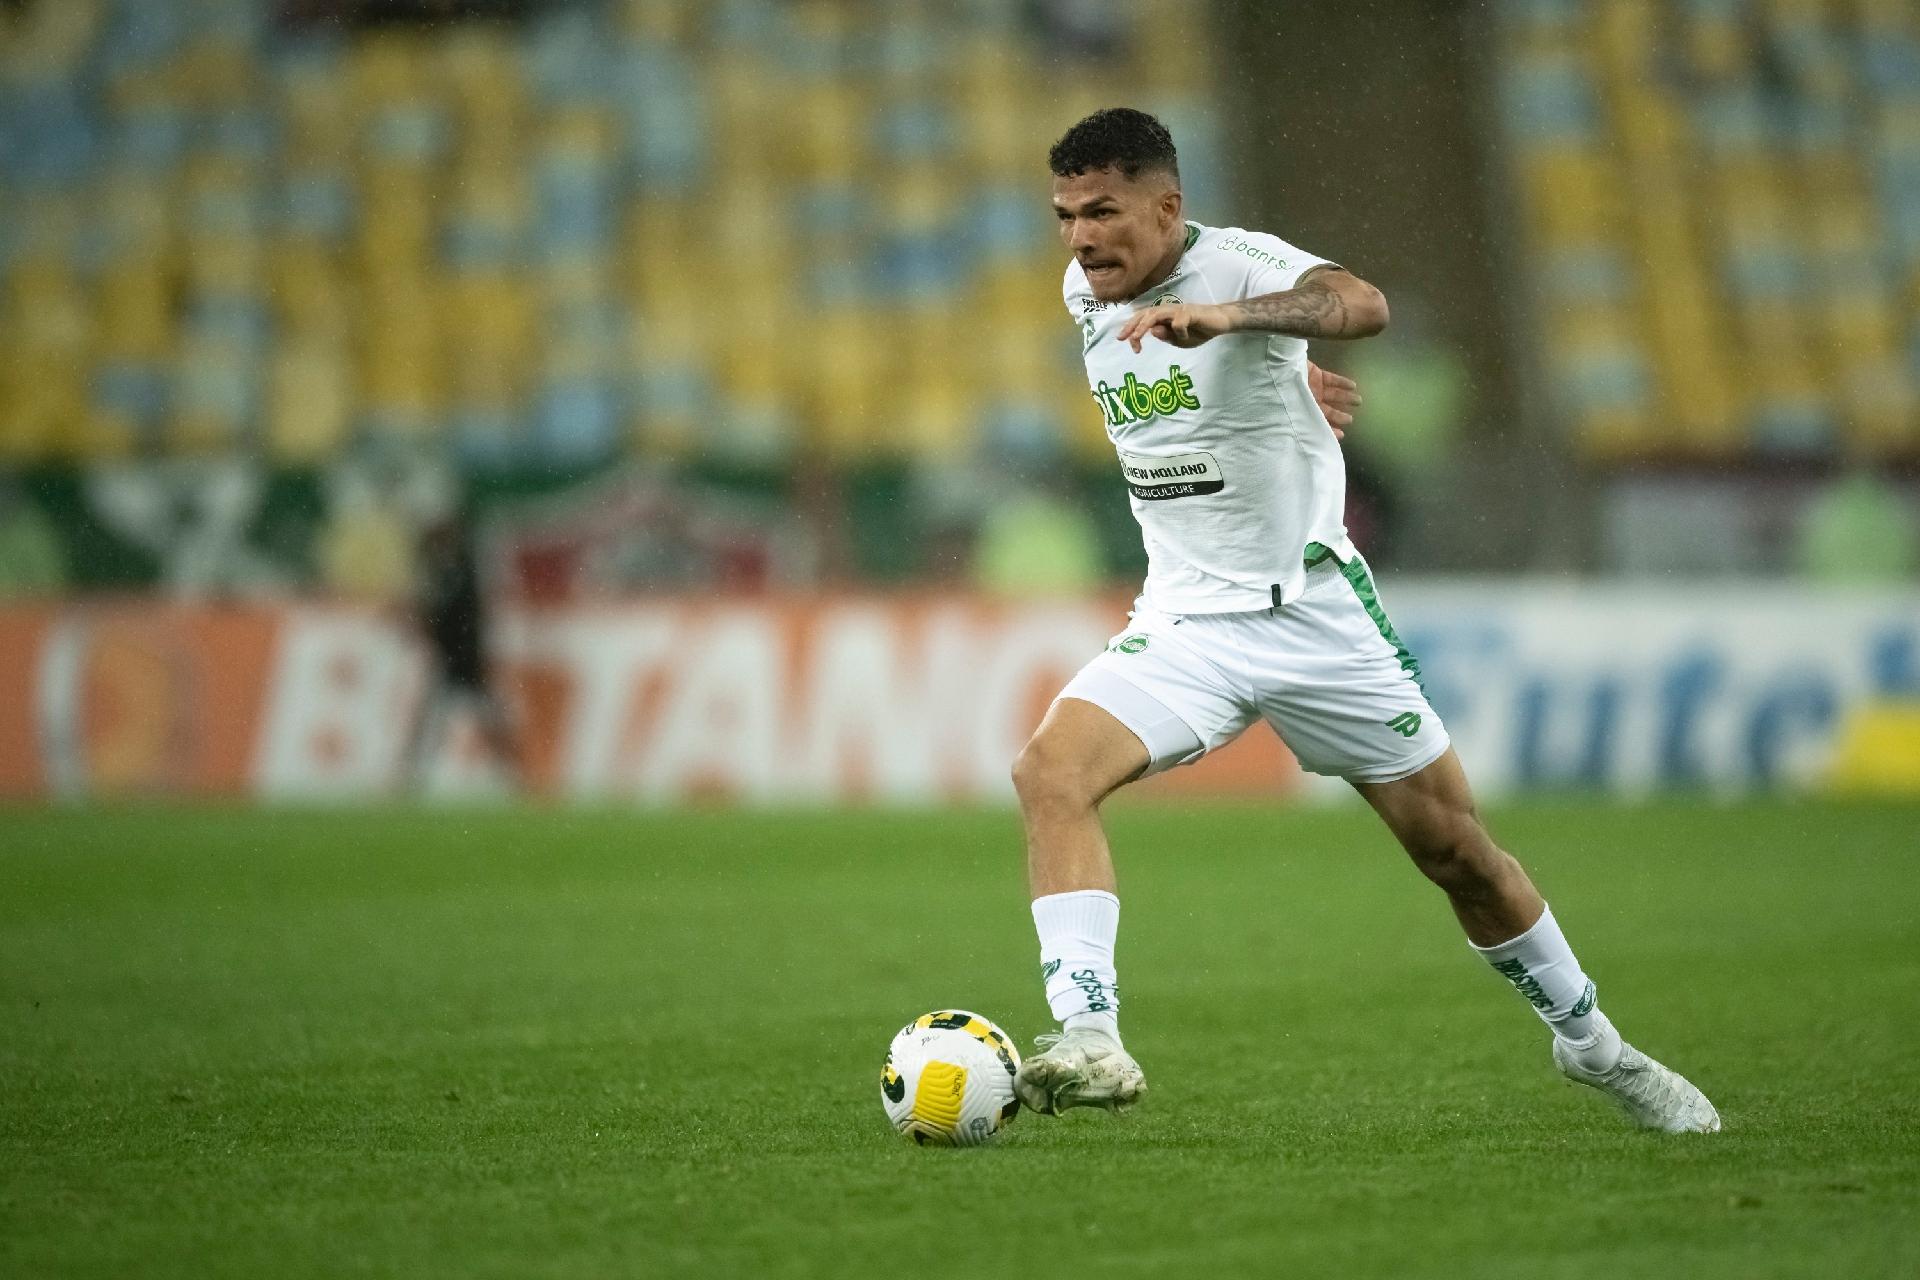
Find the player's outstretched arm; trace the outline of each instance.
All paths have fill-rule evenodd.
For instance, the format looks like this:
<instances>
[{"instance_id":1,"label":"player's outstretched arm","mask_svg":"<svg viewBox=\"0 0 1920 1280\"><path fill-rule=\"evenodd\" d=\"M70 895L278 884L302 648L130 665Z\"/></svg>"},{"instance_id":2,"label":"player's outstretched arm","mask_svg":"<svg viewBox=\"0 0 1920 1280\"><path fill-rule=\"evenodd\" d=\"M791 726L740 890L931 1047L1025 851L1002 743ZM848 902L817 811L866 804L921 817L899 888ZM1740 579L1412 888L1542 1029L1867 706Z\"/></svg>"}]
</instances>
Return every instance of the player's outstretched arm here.
<instances>
[{"instance_id":1,"label":"player's outstretched arm","mask_svg":"<svg viewBox=\"0 0 1920 1280\"><path fill-rule=\"evenodd\" d=\"M1306 338L1362 338L1375 335L1385 329L1389 316L1386 300L1377 288L1340 267L1328 265L1313 268L1292 289L1225 304L1233 331L1266 331Z\"/></svg>"},{"instance_id":2,"label":"player's outstretched arm","mask_svg":"<svg viewBox=\"0 0 1920 1280\"><path fill-rule=\"evenodd\" d=\"M1364 338L1381 332L1389 321L1386 301L1378 289L1337 266L1326 265L1313 268L1291 289L1224 304L1172 304L1149 307L1135 312L1115 335L1137 352L1148 335L1178 347L1190 348L1223 334L1244 331L1264 331L1305 338Z\"/></svg>"}]
</instances>

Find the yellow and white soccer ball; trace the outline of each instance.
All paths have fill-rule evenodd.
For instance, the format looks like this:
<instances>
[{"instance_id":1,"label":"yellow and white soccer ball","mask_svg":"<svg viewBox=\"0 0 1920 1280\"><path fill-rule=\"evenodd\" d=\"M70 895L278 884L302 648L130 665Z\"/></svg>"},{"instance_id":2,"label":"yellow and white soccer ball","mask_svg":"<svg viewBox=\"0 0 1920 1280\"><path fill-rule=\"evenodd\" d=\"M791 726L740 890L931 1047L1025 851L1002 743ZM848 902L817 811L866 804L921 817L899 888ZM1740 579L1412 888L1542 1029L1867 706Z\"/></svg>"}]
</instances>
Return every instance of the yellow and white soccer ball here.
<instances>
[{"instance_id":1,"label":"yellow and white soccer ball","mask_svg":"<svg viewBox=\"0 0 1920 1280\"><path fill-rule=\"evenodd\" d=\"M881 1076L881 1101L891 1123L902 1136L922 1145L972 1146L991 1142L1018 1114L1019 1104L1012 1085L1021 1060L1011 1037L985 1017L963 1010L941 1010L918 1017L893 1037Z\"/></svg>"}]
</instances>

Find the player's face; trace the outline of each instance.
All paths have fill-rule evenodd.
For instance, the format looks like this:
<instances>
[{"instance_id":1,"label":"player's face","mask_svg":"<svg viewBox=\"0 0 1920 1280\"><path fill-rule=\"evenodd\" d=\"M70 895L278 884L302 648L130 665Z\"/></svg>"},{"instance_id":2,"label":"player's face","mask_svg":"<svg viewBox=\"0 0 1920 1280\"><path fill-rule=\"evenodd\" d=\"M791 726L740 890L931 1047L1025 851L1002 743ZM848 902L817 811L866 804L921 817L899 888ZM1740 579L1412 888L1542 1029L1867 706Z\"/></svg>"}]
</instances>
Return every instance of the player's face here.
<instances>
[{"instance_id":1,"label":"player's face","mask_svg":"<svg viewBox=\"0 0 1920 1280\"><path fill-rule=\"evenodd\" d=\"M1123 301L1141 294L1157 272L1171 265L1169 260L1182 237L1181 195L1167 175L1148 172L1132 179L1111 168L1053 179L1052 201L1063 241L1081 264L1096 300Z\"/></svg>"}]
</instances>

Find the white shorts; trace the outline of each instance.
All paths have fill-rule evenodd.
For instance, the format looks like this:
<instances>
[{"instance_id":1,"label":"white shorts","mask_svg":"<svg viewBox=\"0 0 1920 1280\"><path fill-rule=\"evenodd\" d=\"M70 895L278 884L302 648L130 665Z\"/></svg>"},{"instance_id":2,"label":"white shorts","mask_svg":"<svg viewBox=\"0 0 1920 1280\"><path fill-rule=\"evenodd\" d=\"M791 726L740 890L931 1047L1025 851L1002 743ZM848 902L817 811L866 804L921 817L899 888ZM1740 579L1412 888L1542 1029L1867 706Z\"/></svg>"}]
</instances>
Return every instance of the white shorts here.
<instances>
[{"instance_id":1,"label":"white shorts","mask_svg":"<svg viewBox=\"0 0 1920 1280\"><path fill-rule=\"evenodd\" d=\"M1139 737L1150 755L1144 776L1196 760L1233 740L1257 718L1266 719L1307 771L1359 782L1389 782L1415 774L1447 751L1450 738L1419 683L1418 664L1402 645L1381 607L1363 558L1345 564L1326 558L1309 570L1306 592L1281 608L1240 613L1167 615L1137 601L1128 626L1057 695L1101 706Z\"/></svg>"}]
</instances>

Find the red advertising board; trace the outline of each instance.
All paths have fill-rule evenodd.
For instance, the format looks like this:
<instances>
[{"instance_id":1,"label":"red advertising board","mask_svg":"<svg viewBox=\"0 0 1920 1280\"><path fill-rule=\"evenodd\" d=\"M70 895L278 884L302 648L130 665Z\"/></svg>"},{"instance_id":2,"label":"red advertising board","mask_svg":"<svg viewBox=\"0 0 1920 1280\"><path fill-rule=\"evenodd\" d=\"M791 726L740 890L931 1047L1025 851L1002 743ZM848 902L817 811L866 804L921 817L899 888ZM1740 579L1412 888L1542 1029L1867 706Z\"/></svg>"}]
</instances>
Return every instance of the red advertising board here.
<instances>
[{"instance_id":1,"label":"red advertising board","mask_svg":"<svg viewBox=\"0 0 1920 1280\"><path fill-rule=\"evenodd\" d=\"M494 635L496 685L511 713L526 789L543 796L666 804L697 800L773 803L920 802L1009 799L1009 763L1060 687L1124 621L1124 606L1097 602L1004 604L951 595L917 598L748 601L682 599L504 613ZM368 612L322 605L234 608L125 603L0 610L0 794L12 797L181 795L342 801L483 784L489 769L469 732L434 735L421 759L409 748L431 699L425 653L406 625ZM1148 783L1153 791L1280 795L1295 786L1297 768L1264 726L1201 765Z\"/></svg>"}]
</instances>

